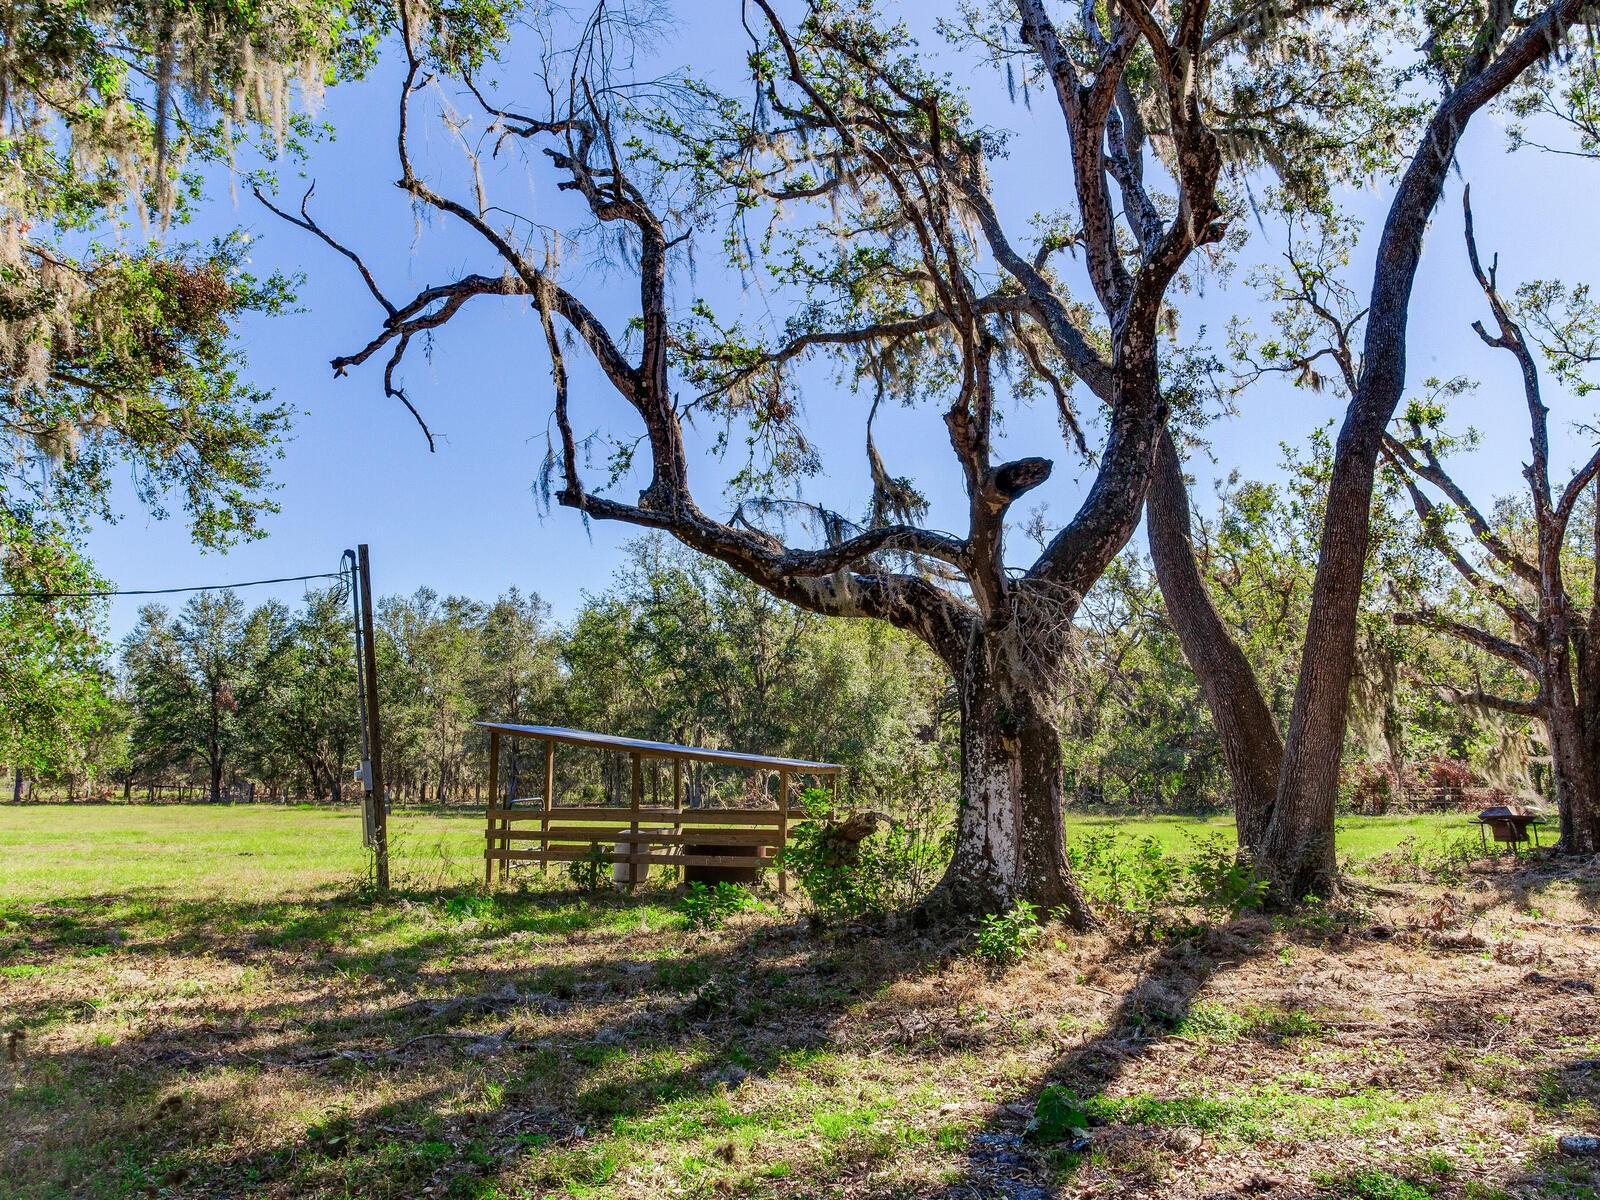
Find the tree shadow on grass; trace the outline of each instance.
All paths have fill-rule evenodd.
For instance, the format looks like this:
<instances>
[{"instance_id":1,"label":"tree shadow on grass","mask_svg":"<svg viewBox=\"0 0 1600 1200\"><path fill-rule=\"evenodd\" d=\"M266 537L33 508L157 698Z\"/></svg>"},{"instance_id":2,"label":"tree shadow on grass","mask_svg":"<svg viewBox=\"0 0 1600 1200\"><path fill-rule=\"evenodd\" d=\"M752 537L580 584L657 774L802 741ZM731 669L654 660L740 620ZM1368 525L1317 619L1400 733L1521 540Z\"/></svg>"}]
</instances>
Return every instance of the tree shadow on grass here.
<instances>
[{"instance_id":1,"label":"tree shadow on grass","mask_svg":"<svg viewBox=\"0 0 1600 1200\"><path fill-rule=\"evenodd\" d=\"M743 1120L726 1099L730 1090L827 1047L834 1027L860 997L937 962L954 947L938 937L816 937L798 920L761 920L710 935L661 934L663 893L576 902L567 894L500 895L486 915L450 918L451 894L402 896L377 906L337 895L298 906L171 901L147 894L106 894L44 918L11 947L47 972L0 1000L5 1021L29 1035L0 1109L9 1137L0 1174L23 1182L19 1194L115 1194L147 1187L222 1194L270 1185L297 1193L488 1196L505 1177L536 1188L596 1185L613 1171L618 1137L691 1141L719 1128L736 1138ZM89 1044L71 1028L95 1020L94 997L121 991L124 972L190 972L198 985L219 962L211 985L138 1003L126 1025ZM90 947L105 947L111 979L56 979ZM259 1128L274 1096L306 1117L301 1129ZM258 994L238 984L241 971L271 980ZM225 1003L235 985L242 1002Z\"/></svg>"},{"instance_id":2,"label":"tree shadow on grass","mask_svg":"<svg viewBox=\"0 0 1600 1200\"><path fill-rule=\"evenodd\" d=\"M972 1136L963 1174L939 1194L944 1200L1044 1200L1055 1194L1054 1177L1070 1174L1086 1146L1076 1151L1070 1139L1055 1148L1029 1145L1026 1122L1044 1088L1053 1085L1064 1089L1094 1119L1101 1120L1102 1098L1134 1066L1181 1028L1212 981L1263 953L1267 923L1251 918L1200 929L1191 935L1166 940L1144 964L1133 984L1122 993L1102 1027L1060 1056L1026 1093L996 1107L990 1120Z\"/></svg>"},{"instance_id":3,"label":"tree shadow on grass","mask_svg":"<svg viewBox=\"0 0 1600 1200\"><path fill-rule=\"evenodd\" d=\"M1592 923L1600 920L1600 856L1571 856L1556 854L1550 847L1516 854L1498 854L1485 862L1484 868L1473 873L1472 879L1483 881L1498 900L1526 914L1547 906L1552 889L1570 885L1574 899Z\"/></svg>"},{"instance_id":4,"label":"tree shadow on grass","mask_svg":"<svg viewBox=\"0 0 1600 1200\"><path fill-rule=\"evenodd\" d=\"M373 906L359 896L324 896L304 905L171 904L152 897L102 896L56 932L32 934L31 961L75 961L83 944L107 945L106 961L157 975L218 968L211 991L162 994L95 1045L92 1014L43 1016L63 995L116 994L116 980L0 994L0 1008L11 1021L41 1019L17 1090L0 1097L0 1176L24 1180L18 1194L109 1194L148 1187L182 1194L537 1196L606 1188L619 1179L660 1192L1033 1198L1045 1196L1073 1158L1022 1142L1023 1124L1044 1084L1058 1083L1111 1123L1102 1145L1137 1125L1183 1124L1189 1102L1225 1106L1226 1097L1155 1096L1162 1113L1131 1113L1116 1085L1191 1027L1215 982L1266 953L1268 925L1250 919L1168 940L1146 954L1134 981L1097 989L1092 950L1078 986L1004 1000L1017 1009L1054 1006L1041 1026L1001 1029L1014 1012L982 1025L952 992L979 975L956 935L903 929L812 932L800 918L757 916L705 935L669 929L671 892L646 890L634 897L499 893L486 912L470 892L418 893ZM936 1127L941 1097L919 1098L918 1083L977 1070L1054 1028L1066 992L1104 996L1076 1014L1093 1032L1030 1065L973 1128L968 1115ZM961 1159L955 1179L885 1180L884 1162L913 1169L928 1138ZM1290 937L1337 950L1339 932L1306 927ZM659 1177L641 1184L628 1157L642 1154ZM909 1114L903 1138L883 1128ZM1046 960L1072 972L1071 951ZM1032 965L1018 979L1044 984Z\"/></svg>"}]
</instances>

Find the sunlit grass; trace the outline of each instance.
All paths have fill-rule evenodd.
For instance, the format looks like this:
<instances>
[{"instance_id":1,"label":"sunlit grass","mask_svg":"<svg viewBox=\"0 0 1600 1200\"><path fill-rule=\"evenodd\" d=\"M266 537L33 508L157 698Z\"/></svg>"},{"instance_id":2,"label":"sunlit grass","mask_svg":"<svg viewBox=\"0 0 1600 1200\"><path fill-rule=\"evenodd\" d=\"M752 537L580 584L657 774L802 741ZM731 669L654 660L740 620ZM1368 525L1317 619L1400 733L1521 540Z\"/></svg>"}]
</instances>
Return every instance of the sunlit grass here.
<instances>
[{"instance_id":1,"label":"sunlit grass","mask_svg":"<svg viewBox=\"0 0 1600 1200\"><path fill-rule=\"evenodd\" d=\"M0 808L0 900L25 901L156 891L168 898L296 899L361 879L370 868L358 811L352 807L166 805L32 805ZM466 807L454 810L400 809L391 816L392 870L399 884L431 890L469 885L482 878L482 814ZM1338 849L1343 857L1358 861L1389 850L1410 836L1429 844L1470 830L1464 814L1341 818ZM1133 817L1082 814L1068 810L1068 838L1077 839L1110 827L1132 836L1150 836L1172 849L1181 849L1197 836L1234 837L1230 817Z\"/></svg>"}]
</instances>

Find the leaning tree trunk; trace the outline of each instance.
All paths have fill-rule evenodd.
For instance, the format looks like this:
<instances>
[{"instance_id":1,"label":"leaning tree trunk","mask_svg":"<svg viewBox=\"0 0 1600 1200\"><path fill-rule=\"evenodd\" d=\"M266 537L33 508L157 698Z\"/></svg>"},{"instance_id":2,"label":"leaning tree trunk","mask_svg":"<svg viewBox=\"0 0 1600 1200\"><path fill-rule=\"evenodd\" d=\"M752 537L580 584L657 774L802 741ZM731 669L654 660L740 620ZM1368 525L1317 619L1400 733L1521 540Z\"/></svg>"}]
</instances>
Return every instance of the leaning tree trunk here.
<instances>
[{"instance_id":1,"label":"leaning tree trunk","mask_svg":"<svg viewBox=\"0 0 1600 1200\"><path fill-rule=\"evenodd\" d=\"M1368 545L1378 439L1384 424L1349 419L1338 441L1322 527L1321 548L1276 801L1259 863L1280 902L1293 902L1310 897L1331 898L1338 890L1338 874L1334 840L1335 813L1357 644L1359 607ZM1380 345L1380 353L1390 359L1384 371L1397 370L1403 378L1403 347L1398 341ZM1353 411L1361 406L1360 396L1351 406Z\"/></svg>"},{"instance_id":2,"label":"leaning tree trunk","mask_svg":"<svg viewBox=\"0 0 1600 1200\"><path fill-rule=\"evenodd\" d=\"M1576 664L1577 694L1583 744L1590 773L1590 797L1596 807L1590 822L1596 842L1600 842L1600 477L1594 483L1594 506L1592 516L1590 579L1590 603L1586 620L1578 625ZM1590 851L1600 850L1600 845L1591 843Z\"/></svg>"},{"instance_id":3,"label":"leaning tree trunk","mask_svg":"<svg viewBox=\"0 0 1600 1200\"><path fill-rule=\"evenodd\" d=\"M1361 354L1362 365L1336 445L1323 522L1319 558L1277 796L1260 863L1281 902L1334 895L1338 881L1334 844L1334 817L1353 672L1362 578L1369 541L1374 479L1383 435L1405 390L1409 306L1429 217L1439 200L1460 139L1472 116L1550 52L1584 7L1584 0L1559 0L1513 36L1501 52L1491 57L1494 40L1481 47L1484 57L1460 79L1436 109L1393 198L1378 248Z\"/></svg>"},{"instance_id":4,"label":"leaning tree trunk","mask_svg":"<svg viewBox=\"0 0 1600 1200\"><path fill-rule=\"evenodd\" d=\"M1165 607L1184 653L1198 681L1222 745L1232 787L1238 842L1254 858L1259 856L1277 793L1283 748L1278 729L1249 662L1214 607L1194 554L1189 499L1177 450L1169 432L1162 433L1146 507L1149 545Z\"/></svg>"},{"instance_id":5,"label":"leaning tree trunk","mask_svg":"<svg viewBox=\"0 0 1600 1200\"><path fill-rule=\"evenodd\" d=\"M1006 651L1010 636L976 636L958 676L961 723L961 791L956 842L952 861L932 900L966 911L999 911L1023 899L1046 911L1058 911L1073 928L1088 929L1095 921L1067 861L1062 808L1063 778L1059 727L1051 712L1053 687Z\"/></svg>"},{"instance_id":6,"label":"leaning tree trunk","mask_svg":"<svg viewBox=\"0 0 1600 1200\"><path fill-rule=\"evenodd\" d=\"M1581 804L1574 807L1571 822L1571 841L1565 845L1570 852L1585 854L1600 854L1600 703L1584 705L1581 715L1581 733L1584 749L1584 763L1586 770L1586 790ZM1567 830L1563 828L1563 837L1567 837Z\"/></svg>"}]
</instances>

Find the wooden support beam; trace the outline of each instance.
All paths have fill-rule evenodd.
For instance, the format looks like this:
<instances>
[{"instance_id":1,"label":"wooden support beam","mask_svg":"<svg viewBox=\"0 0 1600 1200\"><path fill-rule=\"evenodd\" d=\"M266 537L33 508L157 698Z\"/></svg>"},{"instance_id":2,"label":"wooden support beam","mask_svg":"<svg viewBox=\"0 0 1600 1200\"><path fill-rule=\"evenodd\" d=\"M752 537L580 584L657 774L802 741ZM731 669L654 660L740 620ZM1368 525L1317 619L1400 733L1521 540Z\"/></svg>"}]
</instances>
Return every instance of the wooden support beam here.
<instances>
[{"instance_id":1,"label":"wooden support beam","mask_svg":"<svg viewBox=\"0 0 1600 1200\"><path fill-rule=\"evenodd\" d=\"M673 774L673 809L678 818L671 829L675 837L681 838L684 826L682 821L683 805L683 763L681 759L674 759L672 764ZM680 871L680 881L683 876Z\"/></svg>"},{"instance_id":2,"label":"wooden support beam","mask_svg":"<svg viewBox=\"0 0 1600 1200\"><path fill-rule=\"evenodd\" d=\"M555 803L554 791L555 787L555 742L547 738L544 742L545 749L543 793L541 807L546 829ZM540 862L541 875L548 875L548 860ZM548 839L542 845L543 850L548 850Z\"/></svg>"},{"instance_id":3,"label":"wooden support beam","mask_svg":"<svg viewBox=\"0 0 1600 1200\"><path fill-rule=\"evenodd\" d=\"M500 732L491 729L489 741L489 764L488 797L486 808L487 833L490 839L487 844L485 860L485 887L492 887L494 880L495 861L488 853L489 848L509 849L508 844L503 841L497 844L493 839L493 832L497 829L504 830L509 828L509 822L503 820L497 821L493 814L502 809L499 799L499 768ZM509 866L502 860L500 867L502 879ZM509 799L503 808L509 810L510 804Z\"/></svg>"},{"instance_id":4,"label":"wooden support beam","mask_svg":"<svg viewBox=\"0 0 1600 1200\"><path fill-rule=\"evenodd\" d=\"M779 828L779 844L778 848L780 855L786 845L789 826L788 820L790 804L790 775L788 769L779 769L779 780L778 812L780 821ZM780 869L778 877L778 888L780 895L787 895L787 872Z\"/></svg>"},{"instance_id":5,"label":"wooden support beam","mask_svg":"<svg viewBox=\"0 0 1600 1200\"><path fill-rule=\"evenodd\" d=\"M782 822L782 814L775 810L729 809L713 809L685 810L679 813L668 807L652 808L637 809L638 819L646 823L709 826L745 826L752 825L778 827ZM581 822L587 821L602 824L632 823L635 810L618 806L556 806L547 812L534 808L512 809L496 809L489 813L491 817L512 822L533 822L547 820ZM805 809L792 807L787 814L790 825L809 818Z\"/></svg>"},{"instance_id":6,"label":"wooden support beam","mask_svg":"<svg viewBox=\"0 0 1600 1200\"><path fill-rule=\"evenodd\" d=\"M632 775L630 794L630 810L631 816L630 833L636 835L639 831L639 818L642 806L643 792L642 759L641 754L636 751L631 755ZM635 890L638 880L637 865L630 860L627 883L630 891Z\"/></svg>"},{"instance_id":7,"label":"wooden support beam","mask_svg":"<svg viewBox=\"0 0 1600 1200\"><path fill-rule=\"evenodd\" d=\"M358 667L365 674L364 697L366 708L367 747L370 776L368 781L373 799L376 881L379 892L387 892L390 885L387 828L386 788L382 760L382 733L374 627L371 570L368 544L361 543L357 550L358 586L363 636L363 661Z\"/></svg>"},{"instance_id":8,"label":"wooden support beam","mask_svg":"<svg viewBox=\"0 0 1600 1200\"><path fill-rule=\"evenodd\" d=\"M618 854L612 853L607 855L608 862L642 865L682 866L710 866L760 868L770 867L771 859L755 856L689 855L654 853ZM551 849L548 853L537 850L492 850L488 852L496 860L537 862L541 861L564 862L584 860L588 858L588 850L572 847Z\"/></svg>"},{"instance_id":9,"label":"wooden support beam","mask_svg":"<svg viewBox=\"0 0 1600 1200\"><path fill-rule=\"evenodd\" d=\"M735 829L681 833L674 833L667 829L642 829L634 831L624 827L598 828L579 828L555 826L541 829L490 830L485 837L502 849L509 842L540 842L541 848L578 845L629 843L670 845L705 842L709 840L721 845L740 845L780 847L782 835L776 829Z\"/></svg>"}]
</instances>

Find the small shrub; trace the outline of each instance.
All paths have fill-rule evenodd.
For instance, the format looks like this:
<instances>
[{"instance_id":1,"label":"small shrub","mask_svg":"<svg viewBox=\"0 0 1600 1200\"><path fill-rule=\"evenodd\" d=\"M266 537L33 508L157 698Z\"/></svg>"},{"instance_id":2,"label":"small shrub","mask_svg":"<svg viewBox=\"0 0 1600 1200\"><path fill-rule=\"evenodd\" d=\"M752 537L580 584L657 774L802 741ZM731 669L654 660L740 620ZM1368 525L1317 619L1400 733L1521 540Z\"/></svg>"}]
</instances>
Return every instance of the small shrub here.
<instances>
[{"instance_id":1,"label":"small shrub","mask_svg":"<svg viewBox=\"0 0 1600 1200\"><path fill-rule=\"evenodd\" d=\"M1252 864L1222 835L1210 834L1195 839L1193 851L1180 859L1190 901L1209 912L1235 913L1260 908L1265 900L1269 884L1257 874Z\"/></svg>"},{"instance_id":2,"label":"small shrub","mask_svg":"<svg viewBox=\"0 0 1600 1200\"><path fill-rule=\"evenodd\" d=\"M993 963L1002 964L1015 961L1039 942L1043 935L1043 927L1038 918L1038 907L1024 900L1018 900L1005 912L984 916L977 935L976 953L981 957Z\"/></svg>"},{"instance_id":3,"label":"small shrub","mask_svg":"<svg viewBox=\"0 0 1600 1200\"><path fill-rule=\"evenodd\" d=\"M706 929L720 927L730 916L756 907L757 901L749 891L735 884L720 882L710 889L702 882L690 883L675 907L691 929Z\"/></svg>"},{"instance_id":4,"label":"small shrub","mask_svg":"<svg viewBox=\"0 0 1600 1200\"><path fill-rule=\"evenodd\" d=\"M1197 1002L1191 1006L1174 1027L1173 1031L1176 1035L1199 1041L1222 1042L1235 1041L1244 1036L1248 1029L1249 1023L1243 1015L1221 1005L1203 1002Z\"/></svg>"},{"instance_id":5,"label":"small shrub","mask_svg":"<svg viewBox=\"0 0 1600 1200\"><path fill-rule=\"evenodd\" d=\"M1080 1142L1087 1138L1091 1118L1076 1095L1061 1085L1052 1083L1042 1088L1033 1114L1026 1126L1025 1135L1029 1140L1048 1145L1063 1142Z\"/></svg>"},{"instance_id":6,"label":"small shrub","mask_svg":"<svg viewBox=\"0 0 1600 1200\"><path fill-rule=\"evenodd\" d=\"M1090 899L1102 913L1134 940L1150 940L1192 925L1190 913L1196 908L1208 915L1231 915L1262 906L1268 886L1251 865L1226 838L1216 834L1195 838L1187 851L1171 851L1153 836L1130 837L1112 828L1092 833L1068 848L1070 861Z\"/></svg>"},{"instance_id":7,"label":"small shrub","mask_svg":"<svg viewBox=\"0 0 1600 1200\"><path fill-rule=\"evenodd\" d=\"M1364 871L1398 882L1456 884L1463 879L1472 865L1482 857L1483 851L1477 836L1469 833L1428 841L1409 835L1391 850L1376 856L1364 864Z\"/></svg>"},{"instance_id":8,"label":"small shrub","mask_svg":"<svg viewBox=\"0 0 1600 1200\"><path fill-rule=\"evenodd\" d=\"M1158 840L1150 836L1129 838L1113 828L1094 832L1069 848L1069 858L1092 902L1141 939L1163 933L1168 923L1158 910L1174 901L1180 875L1179 867Z\"/></svg>"},{"instance_id":9,"label":"small shrub","mask_svg":"<svg viewBox=\"0 0 1600 1200\"><path fill-rule=\"evenodd\" d=\"M567 864L567 875L581 891L594 893L609 885L611 878L611 864L603 845L592 842L584 856Z\"/></svg>"},{"instance_id":10,"label":"small shrub","mask_svg":"<svg viewBox=\"0 0 1600 1200\"><path fill-rule=\"evenodd\" d=\"M892 822L859 841L842 845L836 836L839 814L827 789L807 789L800 797L810 819L794 828L775 865L797 877L817 915L825 920L843 920L882 915L912 902L929 876L934 874L942 851L902 824Z\"/></svg>"},{"instance_id":11,"label":"small shrub","mask_svg":"<svg viewBox=\"0 0 1600 1200\"><path fill-rule=\"evenodd\" d=\"M467 893L448 897L444 903L443 910L445 916L452 919L461 920L491 916L495 910L495 902L493 897L480 893Z\"/></svg>"},{"instance_id":12,"label":"small shrub","mask_svg":"<svg viewBox=\"0 0 1600 1200\"><path fill-rule=\"evenodd\" d=\"M1354 1200L1430 1200L1432 1191L1382 1169L1368 1168L1353 1173L1342 1178L1329 1181L1336 1193Z\"/></svg>"}]
</instances>

